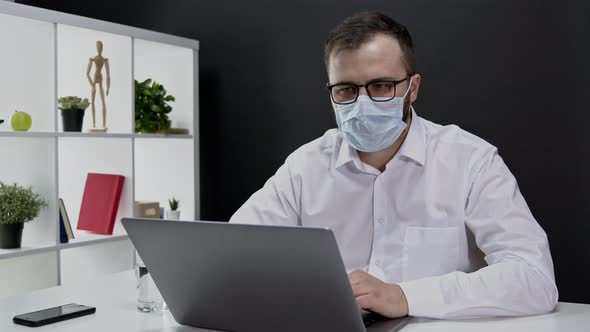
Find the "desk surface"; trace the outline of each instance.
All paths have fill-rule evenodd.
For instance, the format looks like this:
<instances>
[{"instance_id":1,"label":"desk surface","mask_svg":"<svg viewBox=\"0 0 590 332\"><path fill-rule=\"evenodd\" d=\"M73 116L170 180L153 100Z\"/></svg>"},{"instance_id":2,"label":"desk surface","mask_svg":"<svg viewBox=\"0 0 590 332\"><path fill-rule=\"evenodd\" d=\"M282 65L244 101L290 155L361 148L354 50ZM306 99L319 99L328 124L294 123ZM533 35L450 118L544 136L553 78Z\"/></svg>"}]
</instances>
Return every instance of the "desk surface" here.
<instances>
[{"instance_id":1,"label":"desk surface","mask_svg":"<svg viewBox=\"0 0 590 332\"><path fill-rule=\"evenodd\" d=\"M213 331L180 326L176 323L168 310L163 313L142 313L135 308L135 280L132 270L99 278L94 284L56 287L33 292L24 296L11 297L0 300L0 331L37 331L41 332L54 331L66 332L71 331L130 331L145 331L149 332L166 331L184 332L193 331ZM477 332L520 331L547 332L552 331L587 331L590 324L590 305L567 303L559 303L555 311L547 315L512 318L481 319L464 321L445 321L415 318L402 330L403 332L452 331L479 331ZM97 307L96 314L33 329L13 324L12 317L16 315L72 302Z\"/></svg>"}]
</instances>

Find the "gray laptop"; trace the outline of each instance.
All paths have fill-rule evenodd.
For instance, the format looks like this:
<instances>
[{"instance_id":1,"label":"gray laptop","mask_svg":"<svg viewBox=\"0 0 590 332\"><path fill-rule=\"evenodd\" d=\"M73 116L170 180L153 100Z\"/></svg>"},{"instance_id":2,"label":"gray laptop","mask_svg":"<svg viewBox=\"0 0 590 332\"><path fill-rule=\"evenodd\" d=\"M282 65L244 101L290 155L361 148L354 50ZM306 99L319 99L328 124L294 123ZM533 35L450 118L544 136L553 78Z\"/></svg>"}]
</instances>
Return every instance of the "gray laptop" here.
<instances>
[{"instance_id":1,"label":"gray laptop","mask_svg":"<svg viewBox=\"0 0 590 332\"><path fill-rule=\"evenodd\" d=\"M190 222L124 218L122 222L131 240L145 263L176 321L180 324L224 331L251 332L314 332L336 331L341 332L388 332L400 330L407 322L408 318L389 320L372 313L361 313L356 305L344 266L332 231L326 229L294 227L245 225L210 222Z\"/></svg>"}]
</instances>

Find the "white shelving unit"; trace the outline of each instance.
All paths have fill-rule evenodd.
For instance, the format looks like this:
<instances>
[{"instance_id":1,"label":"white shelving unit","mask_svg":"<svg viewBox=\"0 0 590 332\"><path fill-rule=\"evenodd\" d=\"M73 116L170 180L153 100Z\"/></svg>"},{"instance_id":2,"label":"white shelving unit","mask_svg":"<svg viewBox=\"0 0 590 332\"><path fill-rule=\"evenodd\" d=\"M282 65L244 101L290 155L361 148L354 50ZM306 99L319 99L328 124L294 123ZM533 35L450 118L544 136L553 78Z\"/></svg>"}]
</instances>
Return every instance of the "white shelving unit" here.
<instances>
[{"instance_id":1,"label":"white shelving unit","mask_svg":"<svg viewBox=\"0 0 590 332\"><path fill-rule=\"evenodd\" d=\"M120 222L121 217L132 216L134 200L158 201L167 208L168 197L174 196L181 201L182 219L193 220L199 218L198 63L199 41L8 2L0 1L0 44L4 46L0 56L0 118L6 121L0 128L0 181L30 186L47 200L48 206L37 219L25 225L22 249L0 250L0 298L46 287L80 282L87 283L96 275L121 271L132 268L133 248ZM107 133L86 133L91 126L90 106L86 111L83 133L63 132L60 113L56 106L57 97L73 95L90 98L90 88L85 75L89 58L96 55L96 40L104 43L103 56L109 58L111 73L111 87L107 102ZM113 235L102 235L76 230L77 220L86 178L89 172L109 173L125 175L125 182ZM170 117L173 127L189 128L189 135L134 134L134 79L142 81L148 78L163 84L168 93L176 97ZM65 245L59 242L59 215L57 207L59 197L64 200L76 238ZM29 113L34 120L29 132L12 132L8 120L15 109ZM101 122L101 108L97 93L97 123Z\"/></svg>"}]
</instances>

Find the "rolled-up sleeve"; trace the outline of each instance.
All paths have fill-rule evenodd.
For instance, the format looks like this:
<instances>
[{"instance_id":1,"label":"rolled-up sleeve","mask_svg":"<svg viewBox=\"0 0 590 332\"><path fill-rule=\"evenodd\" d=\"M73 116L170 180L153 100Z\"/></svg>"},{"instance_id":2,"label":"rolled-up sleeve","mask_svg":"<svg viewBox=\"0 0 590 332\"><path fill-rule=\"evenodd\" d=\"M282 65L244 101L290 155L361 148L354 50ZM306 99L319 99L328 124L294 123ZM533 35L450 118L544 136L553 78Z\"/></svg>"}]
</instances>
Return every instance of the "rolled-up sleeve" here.
<instances>
[{"instance_id":1,"label":"rolled-up sleeve","mask_svg":"<svg viewBox=\"0 0 590 332\"><path fill-rule=\"evenodd\" d=\"M558 291L556 287L552 261L547 236L532 215L518 187L516 180L494 148L483 157L474 174L466 205L466 224L475 236L476 244L484 254L487 266L473 273L455 272L444 275L399 283L407 298L410 315L434 318L454 319L499 316L512 316L541 314L553 310L558 300Z\"/></svg>"}]
</instances>

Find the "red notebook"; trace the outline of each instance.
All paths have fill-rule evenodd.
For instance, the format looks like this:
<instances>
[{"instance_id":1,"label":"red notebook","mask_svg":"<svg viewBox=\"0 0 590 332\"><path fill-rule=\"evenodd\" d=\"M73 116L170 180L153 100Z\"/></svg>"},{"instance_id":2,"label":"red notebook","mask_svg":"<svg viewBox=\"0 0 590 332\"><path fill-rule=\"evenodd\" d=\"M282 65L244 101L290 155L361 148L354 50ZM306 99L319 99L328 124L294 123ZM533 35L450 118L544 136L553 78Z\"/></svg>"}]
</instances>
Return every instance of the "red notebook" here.
<instances>
[{"instance_id":1,"label":"red notebook","mask_svg":"<svg viewBox=\"0 0 590 332\"><path fill-rule=\"evenodd\" d=\"M120 175L106 174L88 173L82 200L77 226L77 230L85 230L101 234L105 234L112 235L121 195L123 185L125 177Z\"/></svg>"}]
</instances>

